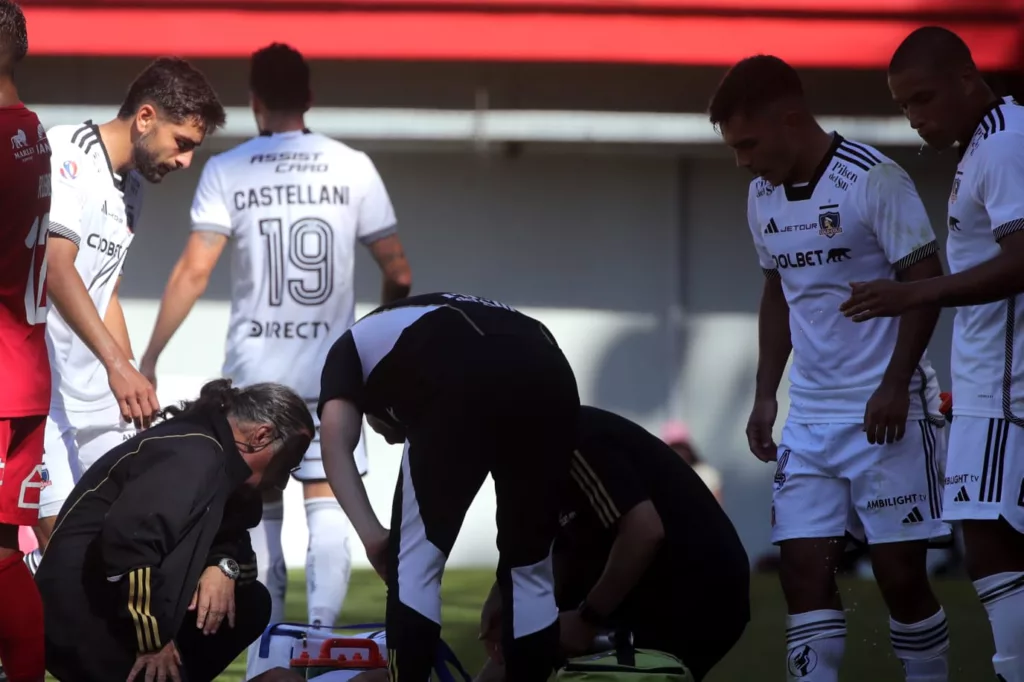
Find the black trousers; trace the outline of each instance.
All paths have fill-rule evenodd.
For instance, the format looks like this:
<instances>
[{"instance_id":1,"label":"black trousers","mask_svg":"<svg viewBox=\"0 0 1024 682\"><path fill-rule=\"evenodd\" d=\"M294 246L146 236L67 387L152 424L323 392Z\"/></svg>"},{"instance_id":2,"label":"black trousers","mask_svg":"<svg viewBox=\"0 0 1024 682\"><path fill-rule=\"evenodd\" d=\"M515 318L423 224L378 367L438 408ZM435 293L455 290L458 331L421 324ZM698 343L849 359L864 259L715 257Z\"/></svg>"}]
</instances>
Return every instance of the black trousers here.
<instances>
[{"instance_id":1,"label":"black trousers","mask_svg":"<svg viewBox=\"0 0 1024 682\"><path fill-rule=\"evenodd\" d=\"M501 337L468 351L491 357L463 357L467 371L410 426L393 507L388 568L387 631L392 680L428 680L441 631L441 582L443 571L468 509L488 474L493 477L497 506L498 581L503 599L503 626L507 679L511 682L545 682L558 662L558 614L555 602L551 550L558 527L559 492L567 483L578 418L579 398L574 376L563 355L551 344L528 344Z\"/></svg>"},{"instance_id":2,"label":"black trousers","mask_svg":"<svg viewBox=\"0 0 1024 682\"><path fill-rule=\"evenodd\" d=\"M174 640L182 659L182 682L212 682L255 640L262 635L270 620L271 600L266 588L257 582L236 586L236 622L234 628L229 627L226 619L215 634L206 636L196 626L196 612L188 612ZM82 633L78 646L57 645L49 635L51 624L47 622L46 661L48 673L62 682L105 682L125 680L135 662L134 641L122 642L103 636L112 631L105 622L97 622L91 631ZM60 637L65 642L69 637Z\"/></svg>"}]
</instances>

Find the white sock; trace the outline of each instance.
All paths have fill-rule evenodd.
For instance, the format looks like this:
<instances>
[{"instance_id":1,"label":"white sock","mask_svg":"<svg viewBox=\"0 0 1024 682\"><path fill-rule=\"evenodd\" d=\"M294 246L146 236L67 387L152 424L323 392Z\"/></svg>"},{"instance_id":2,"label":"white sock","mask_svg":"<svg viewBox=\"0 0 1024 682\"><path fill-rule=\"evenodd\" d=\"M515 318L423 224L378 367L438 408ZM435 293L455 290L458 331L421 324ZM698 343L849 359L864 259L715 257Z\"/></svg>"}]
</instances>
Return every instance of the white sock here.
<instances>
[{"instance_id":1,"label":"white sock","mask_svg":"<svg viewBox=\"0 0 1024 682\"><path fill-rule=\"evenodd\" d=\"M24 555L23 560L32 575L34 576L39 567L39 563L42 558L42 553L38 548Z\"/></svg>"},{"instance_id":2,"label":"white sock","mask_svg":"<svg viewBox=\"0 0 1024 682\"><path fill-rule=\"evenodd\" d=\"M287 573L285 565L281 538L283 522L283 501L264 504L261 522L250 531L251 544L257 559L258 580L267 588L271 598L271 612L270 625L284 620L287 583ZM259 637L248 647L247 660L250 671L255 664L258 655Z\"/></svg>"},{"instance_id":3,"label":"white sock","mask_svg":"<svg viewBox=\"0 0 1024 682\"><path fill-rule=\"evenodd\" d=\"M842 663L845 647L846 625L845 615L842 611L830 610L820 610L787 616L787 680L791 682L838 682L840 667Z\"/></svg>"},{"instance_id":4,"label":"white sock","mask_svg":"<svg viewBox=\"0 0 1024 682\"><path fill-rule=\"evenodd\" d=\"M320 624L329 627L334 625L341 610L347 591L351 570L351 558L349 542L349 522L336 499L332 497L306 499L305 506L309 536L306 569L308 614L310 624Z\"/></svg>"},{"instance_id":5,"label":"white sock","mask_svg":"<svg viewBox=\"0 0 1024 682\"><path fill-rule=\"evenodd\" d=\"M988 614L994 639L996 653L993 657L993 666L998 678L1004 682L1024 682L1024 572L1019 573L999 573L973 582L980 599Z\"/></svg>"},{"instance_id":6,"label":"white sock","mask_svg":"<svg viewBox=\"0 0 1024 682\"><path fill-rule=\"evenodd\" d=\"M893 650L902 663L905 671L907 682L948 682L948 651L950 645L946 617L942 607L929 618L913 624L902 624L890 618L890 637Z\"/></svg>"}]
</instances>

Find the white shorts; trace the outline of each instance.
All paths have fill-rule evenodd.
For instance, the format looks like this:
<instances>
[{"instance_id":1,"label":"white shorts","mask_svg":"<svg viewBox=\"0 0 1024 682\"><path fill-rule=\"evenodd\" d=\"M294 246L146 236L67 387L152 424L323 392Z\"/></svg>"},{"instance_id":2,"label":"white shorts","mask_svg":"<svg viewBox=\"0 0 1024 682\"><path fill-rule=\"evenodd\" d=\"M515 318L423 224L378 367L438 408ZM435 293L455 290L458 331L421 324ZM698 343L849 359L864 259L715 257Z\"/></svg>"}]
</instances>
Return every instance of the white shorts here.
<instances>
[{"instance_id":1,"label":"white shorts","mask_svg":"<svg viewBox=\"0 0 1024 682\"><path fill-rule=\"evenodd\" d=\"M136 431L133 424L122 421L119 407L116 402L107 407L93 412L61 413L52 410L46 424L43 461L45 480L50 484L41 491L40 518L56 516L77 482L88 468L110 450L135 435Z\"/></svg>"},{"instance_id":2,"label":"white shorts","mask_svg":"<svg viewBox=\"0 0 1024 682\"><path fill-rule=\"evenodd\" d=\"M949 441L949 457L945 475L944 516L945 521L976 520L995 520L1002 516L1019 532L1024 533L1024 429L1001 418L954 416Z\"/></svg>"},{"instance_id":3,"label":"white shorts","mask_svg":"<svg viewBox=\"0 0 1024 682\"><path fill-rule=\"evenodd\" d=\"M788 539L842 537L849 531L862 536L871 544L877 544L945 537L950 535L949 527L942 521L942 475L946 446L946 430L926 420L908 422L904 438L893 444L871 445L859 424L799 424L787 421L779 446L772 507L772 541L777 543Z\"/></svg>"},{"instance_id":4,"label":"white shorts","mask_svg":"<svg viewBox=\"0 0 1024 682\"><path fill-rule=\"evenodd\" d=\"M296 480L305 483L309 483L325 481L327 477L323 466L320 445L320 422L316 412L317 403L309 403L316 429L314 438L298 468L292 474ZM354 454L357 468L361 476L365 476L368 470L368 463L365 442L365 425L361 429L361 435Z\"/></svg>"}]
</instances>

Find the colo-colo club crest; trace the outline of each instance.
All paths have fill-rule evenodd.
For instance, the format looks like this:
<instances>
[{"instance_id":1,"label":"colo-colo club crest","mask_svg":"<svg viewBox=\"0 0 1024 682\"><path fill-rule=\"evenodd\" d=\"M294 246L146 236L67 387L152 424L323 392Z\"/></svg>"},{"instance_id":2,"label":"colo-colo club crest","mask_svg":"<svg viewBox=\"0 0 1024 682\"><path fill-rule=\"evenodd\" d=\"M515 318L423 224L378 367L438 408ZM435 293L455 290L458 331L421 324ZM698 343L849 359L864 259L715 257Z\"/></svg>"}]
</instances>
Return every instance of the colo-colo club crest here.
<instances>
[{"instance_id":1,"label":"colo-colo club crest","mask_svg":"<svg viewBox=\"0 0 1024 682\"><path fill-rule=\"evenodd\" d=\"M819 235L831 238L842 233L841 222L839 211L830 210L821 212L818 217L819 231ZM822 207L826 209L831 207Z\"/></svg>"}]
</instances>

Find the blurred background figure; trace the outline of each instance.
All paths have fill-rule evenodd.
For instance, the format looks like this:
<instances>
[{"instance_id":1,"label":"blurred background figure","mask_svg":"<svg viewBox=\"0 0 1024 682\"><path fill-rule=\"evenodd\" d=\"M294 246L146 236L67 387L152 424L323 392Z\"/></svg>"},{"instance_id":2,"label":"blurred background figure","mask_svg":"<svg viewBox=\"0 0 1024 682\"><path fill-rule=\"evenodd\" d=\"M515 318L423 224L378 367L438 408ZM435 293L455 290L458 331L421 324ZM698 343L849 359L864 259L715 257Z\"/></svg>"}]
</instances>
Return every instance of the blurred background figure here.
<instances>
[{"instance_id":1,"label":"blurred background figure","mask_svg":"<svg viewBox=\"0 0 1024 682\"><path fill-rule=\"evenodd\" d=\"M662 430L662 440L672 448L687 464L691 466L721 505L722 502L722 491L721 474L717 469L700 458L692 441L690 430L687 425L680 421L674 420L666 423Z\"/></svg>"}]
</instances>

